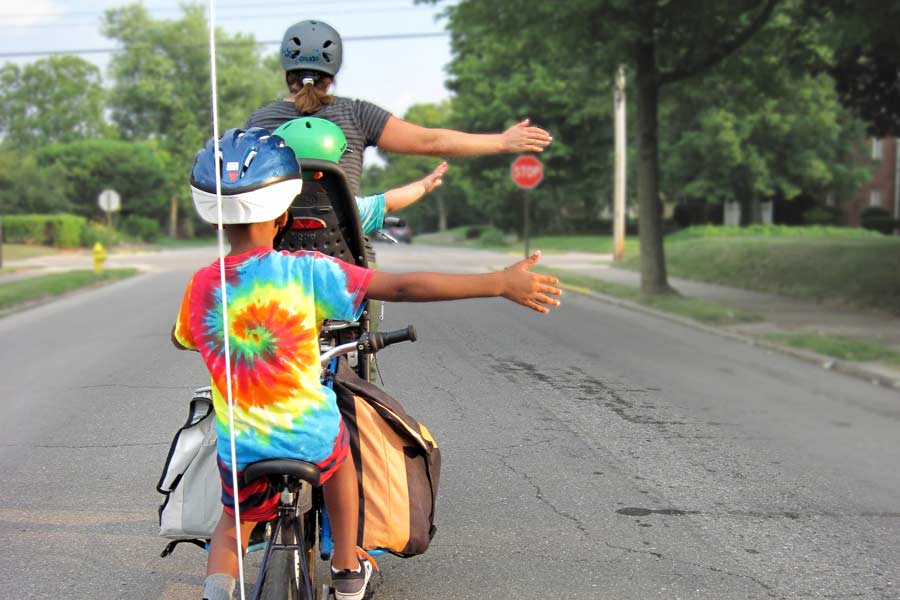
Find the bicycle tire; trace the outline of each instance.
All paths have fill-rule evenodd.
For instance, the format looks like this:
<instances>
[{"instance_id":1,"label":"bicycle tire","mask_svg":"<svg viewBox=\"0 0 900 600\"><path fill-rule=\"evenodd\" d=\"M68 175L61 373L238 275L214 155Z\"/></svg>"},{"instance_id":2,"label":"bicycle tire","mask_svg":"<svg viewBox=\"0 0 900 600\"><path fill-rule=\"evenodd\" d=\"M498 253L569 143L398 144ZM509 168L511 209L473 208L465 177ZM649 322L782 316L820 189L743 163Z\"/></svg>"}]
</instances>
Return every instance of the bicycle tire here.
<instances>
[{"instance_id":1,"label":"bicycle tire","mask_svg":"<svg viewBox=\"0 0 900 600\"><path fill-rule=\"evenodd\" d=\"M284 550L273 551L267 565L259 600L302 600L294 583L292 552Z\"/></svg>"},{"instance_id":2,"label":"bicycle tire","mask_svg":"<svg viewBox=\"0 0 900 600\"><path fill-rule=\"evenodd\" d=\"M260 574L262 578L259 600L308 600L302 597L306 594L299 591L302 586L302 580L298 586L296 563L296 549L273 548L264 573ZM294 543L294 534L291 519L284 519L281 523L280 532L281 544L290 545Z\"/></svg>"}]
</instances>

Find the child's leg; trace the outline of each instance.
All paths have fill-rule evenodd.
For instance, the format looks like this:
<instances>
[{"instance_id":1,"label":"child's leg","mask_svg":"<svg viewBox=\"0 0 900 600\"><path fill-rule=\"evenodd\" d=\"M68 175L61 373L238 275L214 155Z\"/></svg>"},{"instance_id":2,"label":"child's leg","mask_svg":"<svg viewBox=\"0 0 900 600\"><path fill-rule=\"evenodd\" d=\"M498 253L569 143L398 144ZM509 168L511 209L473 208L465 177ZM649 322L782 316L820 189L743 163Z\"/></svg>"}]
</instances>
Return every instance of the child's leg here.
<instances>
[{"instance_id":1,"label":"child's leg","mask_svg":"<svg viewBox=\"0 0 900 600\"><path fill-rule=\"evenodd\" d=\"M203 596L204 600L231 600L238 572L238 561L236 545L235 524L233 516L223 511L210 543L206 579L204 583ZM241 522L241 547L246 548L251 533L255 524L251 522Z\"/></svg>"},{"instance_id":2,"label":"child's leg","mask_svg":"<svg viewBox=\"0 0 900 600\"><path fill-rule=\"evenodd\" d=\"M207 570L207 575L218 573L225 574L235 578L238 574L238 563L234 516L223 511L210 543ZM256 523L248 521L241 521L241 548L246 549L252 531Z\"/></svg>"},{"instance_id":3,"label":"child's leg","mask_svg":"<svg viewBox=\"0 0 900 600\"><path fill-rule=\"evenodd\" d=\"M324 495L329 518L332 526L332 533L334 544L334 553L331 565L337 570L350 569L355 571L359 566L356 550L359 502L356 473L352 453L348 453L343 463L328 480L324 485Z\"/></svg>"}]
</instances>

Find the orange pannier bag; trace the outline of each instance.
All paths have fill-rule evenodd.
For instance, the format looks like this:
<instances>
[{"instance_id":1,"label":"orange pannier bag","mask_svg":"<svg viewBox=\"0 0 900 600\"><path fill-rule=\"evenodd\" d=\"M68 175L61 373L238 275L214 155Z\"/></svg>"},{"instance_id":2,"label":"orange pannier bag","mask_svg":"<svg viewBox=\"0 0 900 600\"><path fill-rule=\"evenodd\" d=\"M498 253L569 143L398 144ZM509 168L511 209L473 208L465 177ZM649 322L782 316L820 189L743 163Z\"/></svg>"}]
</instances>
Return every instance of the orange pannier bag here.
<instances>
[{"instance_id":1,"label":"orange pannier bag","mask_svg":"<svg viewBox=\"0 0 900 600\"><path fill-rule=\"evenodd\" d=\"M440 450L427 428L409 415L398 401L376 386L360 378L342 359L333 380L337 402L350 437L350 447L356 467L360 501L358 545L366 550L382 549L402 557L416 556L425 552L436 530L434 523L435 507L440 471Z\"/></svg>"}]
</instances>

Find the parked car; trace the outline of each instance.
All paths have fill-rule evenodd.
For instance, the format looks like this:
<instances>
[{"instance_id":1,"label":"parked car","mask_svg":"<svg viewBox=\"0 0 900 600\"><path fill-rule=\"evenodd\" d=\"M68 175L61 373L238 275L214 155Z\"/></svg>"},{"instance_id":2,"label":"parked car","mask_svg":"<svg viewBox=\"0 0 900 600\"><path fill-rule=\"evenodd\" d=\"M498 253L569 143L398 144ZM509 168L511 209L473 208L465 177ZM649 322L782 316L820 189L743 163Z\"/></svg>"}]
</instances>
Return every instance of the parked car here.
<instances>
[{"instance_id":1,"label":"parked car","mask_svg":"<svg viewBox=\"0 0 900 600\"><path fill-rule=\"evenodd\" d=\"M412 241L413 236L411 228L408 224L403 223L399 225L391 225L383 227L380 231L388 235L399 242L410 244Z\"/></svg>"}]
</instances>

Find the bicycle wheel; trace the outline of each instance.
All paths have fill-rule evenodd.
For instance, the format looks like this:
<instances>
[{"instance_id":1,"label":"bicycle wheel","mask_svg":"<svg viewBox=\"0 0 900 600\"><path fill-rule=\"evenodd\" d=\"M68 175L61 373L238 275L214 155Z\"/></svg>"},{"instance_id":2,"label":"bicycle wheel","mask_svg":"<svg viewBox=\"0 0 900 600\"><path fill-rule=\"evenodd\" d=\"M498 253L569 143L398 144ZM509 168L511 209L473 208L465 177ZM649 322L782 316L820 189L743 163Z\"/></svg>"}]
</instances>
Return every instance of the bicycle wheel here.
<instances>
[{"instance_id":1,"label":"bicycle wheel","mask_svg":"<svg viewBox=\"0 0 900 600\"><path fill-rule=\"evenodd\" d=\"M260 594L260 600L306 600L299 592L302 587L302 580L298 579L299 573L299 559L298 550L294 541L295 536L290 519L284 519L280 532L281 543L288 548L273 548L264 573L260 574L262 578Z\"/></svg>"}]
</instances>

